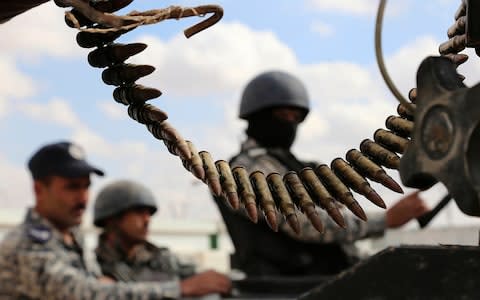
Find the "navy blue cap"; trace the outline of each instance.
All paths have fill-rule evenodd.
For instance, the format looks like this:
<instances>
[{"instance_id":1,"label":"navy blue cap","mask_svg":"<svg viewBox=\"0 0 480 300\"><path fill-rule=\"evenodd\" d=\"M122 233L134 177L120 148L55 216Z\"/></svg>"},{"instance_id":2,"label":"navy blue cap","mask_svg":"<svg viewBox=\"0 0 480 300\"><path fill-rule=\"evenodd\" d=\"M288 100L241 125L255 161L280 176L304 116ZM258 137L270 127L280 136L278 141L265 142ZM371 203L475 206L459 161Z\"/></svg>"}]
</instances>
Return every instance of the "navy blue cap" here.
<instances>
[{"instance_id":1,"label":"navy blue cap","mask_svg":"<svg viewBox=\"0 0 480 300\"><path fill-rule=\"evenodd\" d=\"M49 144L42 147L39 150L33 154L28 163L28 167L34 179L38 179L53 175L64 177L73 178L87 176L94 173L100 176L104 175L103 171L89 164L85 159L86 159L84 150L79 146L70 142L59 142L57 143Z\"/></svg>"}]
</instances>

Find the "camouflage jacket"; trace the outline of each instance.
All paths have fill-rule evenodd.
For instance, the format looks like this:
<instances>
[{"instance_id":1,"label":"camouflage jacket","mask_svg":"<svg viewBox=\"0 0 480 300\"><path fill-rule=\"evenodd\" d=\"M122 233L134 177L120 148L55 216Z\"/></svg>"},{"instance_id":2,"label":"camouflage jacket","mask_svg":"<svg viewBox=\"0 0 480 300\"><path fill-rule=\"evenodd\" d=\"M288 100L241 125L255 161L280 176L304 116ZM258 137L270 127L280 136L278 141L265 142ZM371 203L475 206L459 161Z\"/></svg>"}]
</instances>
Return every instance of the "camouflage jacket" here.
<instances>
[{"instance_id":1,"label":"camouflage jacket","mask_svg":"<svg viewBox=\"0 0 480 300\"><path fill-rule=\"evenodd\" d=\"M178 285L164 286L157 283L103 283L98 280L99 270L98 265L94 262L87 262L84 256L81 233L79 229L73 229L72 234L74 241L73 245L67 245L64 241L62 235L53 225L30 209L24 222L7 234L5 238L0 244L0 299L70 299L74 300L95 299L165 299L179 298L180 293Z\"/></svg>"},{"instance_id":2,"label":"camouflage jacket","mask_svg":"<svg viewBox=\"0 0 480 300\"><path fill-rule=\"evenodd\" d=\"M105 236L101 234L96 251L97 260L103 273L119 281L129 282L132 281L155 281L163 283L169 286L173 284L178 284L179 280L178 271L179 273L178 259L166 248L159 248L152 244L147 242L136 249L135 257L128 257L127 255L119 245L111 245L106 241Z\"/></svg>"},{"instance_id":3,"label":"camouflage jacket","mask_svg":"<svg viewBox=\"0 0 480 300\"><path fill-rule=\"evenodd\" d=\"M363 222L342 207L343 214L347 227L346 229L341 228L336 224L333 221L324 210L317 208L321 218L324 222L325 231L322 235L314 228L306 217L302 214L297 215L301 228L301 234L297 235L290 227L283 217L279 217L279 230L285 233L293 239L307 242L320 243L340 243L346 252L352 255L358 255L358 251L354 245L355 241L363 238L379 236L383 235L385 230L385 213L368 214L368 222ZM274 172L284 175L289 169L280 160L273 156L264 148L258 145L255 140L250 138L242 144L241 152L231 160L230 164L232 167L241 166L245 167L249 173L255 170L259 170L267 174Z\"/></svg>"}]
</instances>

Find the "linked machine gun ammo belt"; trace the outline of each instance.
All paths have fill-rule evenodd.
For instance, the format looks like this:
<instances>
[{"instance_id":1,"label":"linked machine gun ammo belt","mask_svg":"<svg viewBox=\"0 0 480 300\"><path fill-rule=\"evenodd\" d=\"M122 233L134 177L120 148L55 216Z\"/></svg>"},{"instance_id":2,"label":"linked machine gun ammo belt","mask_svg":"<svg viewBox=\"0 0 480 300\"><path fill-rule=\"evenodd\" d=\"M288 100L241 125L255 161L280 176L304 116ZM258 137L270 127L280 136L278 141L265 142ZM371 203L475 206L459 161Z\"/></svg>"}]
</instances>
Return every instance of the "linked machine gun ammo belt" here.
<instances>
[{"instance_id":1,"label":"linked machine gun ammo belt","mask_svg":"<svg viewBox=\"0 0 480 300\"><path fill-rule=\"evenodd\" d=\"M147 102L160 96L161 92L157 89L136 84L137 80L152 73L156 68L148 65L135 65L124 62L130 57L143 51L147 45L140 43L124 44L114 43L118 37L140 26L157 23L164 20L213 14L211 17L185 31L185 35L189 37L211 26L220 20L223 15L223 9L216 5L209 5L187 8L176 6L142 12L132 12L124 16L116 16L113 12L129 4L131 0L119 1L117 7L110 1L56 0L57 5L64 7L74 7L64 15L67 25L78 29L77 41L80 46L86 48L96 48L88 54L89 65L103 69L102 78L106 84L116 86L113 92L113 99L120 104L128 106L128 115L137 122L144 124L152 135L163 142L170 153L179 157L185 169L206 184L215 196L223 196L233 209L237 209L243 204L252 222L257 222L259 210L264 214L269 225L274 230L278 229L276 214L281 213L295 232L299 232L298 213L304 213L319 232L323 232L323 223L318 214L316 208L324 209L333 220L341 227L347 226L340 211L338 202L346 206L354 215L363 220L367 220L367 216L361 206L353 196L352 190L360 194L379 207L386 208L385 203L372 187L368 180L379 183L396 192L403 193L401 187L386 172L384 168L399 170L402 166L400 155L408 154L414 129L416 89L409 94L410 101L403 101L397 108L398 115L388 117L385 124L386 128L377 130L372 139L366 139L360 143L359 149L350 149L343 158L335 158L330 165L322 164L312 168L306 168L297 173L292 171L285 174L265 174L260 171L249 173L242 167L231 168L225 160L214 160L208 151L199 151L191 141L185 140L175 128L167 120L167 113ZM453 60L458 60L465 56L449 53Z\"/></svg>"}]
</instances>

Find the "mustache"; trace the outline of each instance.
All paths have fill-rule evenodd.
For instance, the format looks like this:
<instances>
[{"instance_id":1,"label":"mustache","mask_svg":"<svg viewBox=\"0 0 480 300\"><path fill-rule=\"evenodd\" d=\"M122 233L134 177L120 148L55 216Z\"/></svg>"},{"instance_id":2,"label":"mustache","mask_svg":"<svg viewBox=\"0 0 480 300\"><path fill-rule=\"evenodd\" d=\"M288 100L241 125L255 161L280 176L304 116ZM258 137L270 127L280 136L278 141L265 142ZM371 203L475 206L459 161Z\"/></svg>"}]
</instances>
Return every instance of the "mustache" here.
<instances>
[{"instance_id":1,"label":"mustache","mask_svg":"<svg viewBox=\"0 0 480 300\"><path fill-rule=\"evenodd\" d=\"M72 208L74 209L72 210L79 210L83 209L84 210L86 209L86 205L84 204L78 204Z\"/></svg>"}]
</instances>

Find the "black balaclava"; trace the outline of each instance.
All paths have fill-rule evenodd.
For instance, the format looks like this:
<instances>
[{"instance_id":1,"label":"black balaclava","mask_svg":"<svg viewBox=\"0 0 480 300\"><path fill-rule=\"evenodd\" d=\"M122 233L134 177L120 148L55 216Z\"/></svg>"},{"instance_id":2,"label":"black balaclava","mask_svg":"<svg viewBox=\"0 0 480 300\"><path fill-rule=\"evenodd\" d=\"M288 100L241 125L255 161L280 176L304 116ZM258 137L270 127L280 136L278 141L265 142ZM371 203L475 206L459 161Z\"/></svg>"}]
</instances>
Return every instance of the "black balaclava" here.
<instances>
[{"instance_id":1,"label":"black balaclava","mask_svg":"<svg viewBox=\"0 0 480 300\"><path fill-rule=\"evenodd\" d=\"M295 139L298 124L290 121L282 120L273 116L271 108L251 115L248 119L248 127L246 131L247 135L253 138L262 146L268 148L277 148L290 149Z\"/></svg>"}]
</instances>

